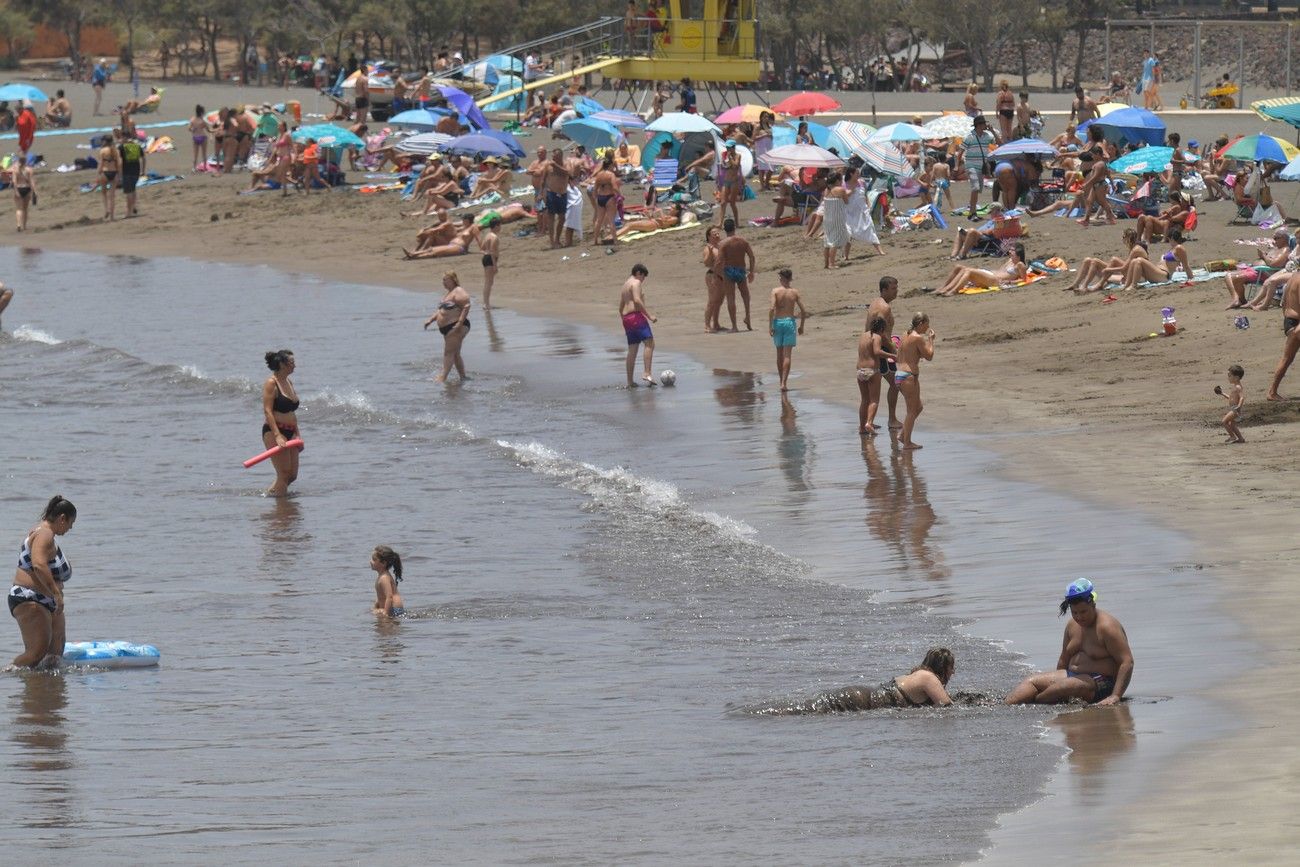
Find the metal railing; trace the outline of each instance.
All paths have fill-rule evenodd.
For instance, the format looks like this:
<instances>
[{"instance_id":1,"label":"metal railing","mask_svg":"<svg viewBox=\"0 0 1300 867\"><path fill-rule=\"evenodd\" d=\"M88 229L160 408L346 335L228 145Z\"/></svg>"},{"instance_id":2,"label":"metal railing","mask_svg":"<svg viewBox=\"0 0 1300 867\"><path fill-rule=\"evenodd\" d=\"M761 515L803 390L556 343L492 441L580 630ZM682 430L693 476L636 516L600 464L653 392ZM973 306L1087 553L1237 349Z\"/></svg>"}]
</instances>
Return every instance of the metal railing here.
<instances>
[{"instance_id":1,"label":"metal railing","mask_svg":"<svg viewBox=\"0 0 1300 867\"><path fill-rule=\"evenodd\" d=\"M604 17L591 23L505 48L492 53L522 58L529 55L557 59L573 68L599 55L618 56L625 52L623 18ZM439 77L458 77L467 67L478 63L477 59L458 67L453 67L439 73ZM554 73L548 71L538 76L543 77ZM528 79L525 73L521 78Z\"/></svg>"}]
</instances>

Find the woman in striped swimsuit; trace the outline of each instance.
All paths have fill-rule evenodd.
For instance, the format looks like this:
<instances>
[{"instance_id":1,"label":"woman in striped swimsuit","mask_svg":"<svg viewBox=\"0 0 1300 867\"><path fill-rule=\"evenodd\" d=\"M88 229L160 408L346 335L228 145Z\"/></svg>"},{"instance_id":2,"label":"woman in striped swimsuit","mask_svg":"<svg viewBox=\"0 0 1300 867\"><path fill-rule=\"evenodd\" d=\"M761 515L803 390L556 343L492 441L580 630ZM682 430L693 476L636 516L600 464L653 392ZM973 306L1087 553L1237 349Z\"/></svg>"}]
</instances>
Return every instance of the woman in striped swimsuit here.
<instances>
[{"instance_id":1,"label":"woman in striped swimsuit","mask_svg":"<svg viewBox=\"0 0 1300 867\"><path fill-rule=\"evenodd\" d=\"M24 643L24 651L13 660L13 666L31 668L58 667L66 638L66 627L63 599L63 585L71 576L71 567L54 538L66 534L76 521L76 507L69 501L56 494L47 504L40 523L25 537L20 550L14 581L8 596L8 604L11 615L18 623Z\"/></svg>"}]
</instances>

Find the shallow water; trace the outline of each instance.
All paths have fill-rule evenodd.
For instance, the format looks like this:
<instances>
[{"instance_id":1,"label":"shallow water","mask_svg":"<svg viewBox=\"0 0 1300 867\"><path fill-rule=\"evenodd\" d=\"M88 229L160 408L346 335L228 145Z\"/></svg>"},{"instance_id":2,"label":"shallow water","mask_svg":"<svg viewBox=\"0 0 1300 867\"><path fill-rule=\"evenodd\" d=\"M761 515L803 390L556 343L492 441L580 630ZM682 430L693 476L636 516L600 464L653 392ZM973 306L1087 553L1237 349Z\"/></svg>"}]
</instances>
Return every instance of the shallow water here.
<instances>
[{"instance_id":1,"label":"shallow water","mask_svg":"<svg viewBox=\"0 0 1300 867\"><path fill-rule=\"evenodd\" d=\"M27 272L0 336L1 524L15 548L45 499L59 491L77 503L81 519L63 543L76 571L68 589L70 639L121 638L156 643L165 654L159 670L0 677L4 800L13 806L9 835L29 855L58 846L62 860L160 859L524 863L789 861L949 863L976 857L999 815L1023 809L1041 794L1070 737L1048 710L989 707L793 718L752 717L733 710L906 672L933 643L953 647L960 666L954 688L999 697L1024 673L1022 651L1049 665L1060 646L1054 600L1073 574L1094 575L1107 607L1142 615L1140 691L1164 696L1190 687L1186 661L1161 663L1156 653L1176 644L1189 617L1211 631L1223 629L1195 597L1185 541L1128 514L1089 507L1000 477L976 438L930 434L919 456L859 440L841 408L777 392L767 376L706 368L678 353L658 357L678 372L678 388L622 390L621 334L476 309L466 354L474 379L463 387L432 384L441 339L418 328L432 300L401 290L333 284L261 268L1 250L3 273ZM294 498L262 499L270 467L244 471L238 461L259 451L261 353L284 345L296 351L305 451ZM388 543L404 555L407 620L375 623L369 550ZM1164 724L1209 712L1194 700L1134 704L1133 718ZM1197 734L1187 726L1136 752L1156 760Z\"/></svg>"}]
</instances>

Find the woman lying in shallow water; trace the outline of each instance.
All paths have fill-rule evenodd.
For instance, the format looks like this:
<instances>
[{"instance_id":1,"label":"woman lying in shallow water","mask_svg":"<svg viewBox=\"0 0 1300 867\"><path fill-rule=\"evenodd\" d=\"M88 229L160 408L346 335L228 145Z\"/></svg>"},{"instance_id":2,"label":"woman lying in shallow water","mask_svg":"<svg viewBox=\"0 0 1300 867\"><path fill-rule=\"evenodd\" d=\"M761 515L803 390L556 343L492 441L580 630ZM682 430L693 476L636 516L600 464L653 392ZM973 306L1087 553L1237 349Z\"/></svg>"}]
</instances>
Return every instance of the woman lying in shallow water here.
<instances>
[{"instance_id":1,"label":"woman lying in shallow water","mask_svg":"<svg viewBox=\"0 0 1300 867\"><path fill-rule=\"evenodd\" d=\"M793 704L746 708L748 712L761 715L793 715L871 710L877 709L951 705L953 701L945 687L955 672L955 658L948 648L936 647L929 650L920 665L908 674L897 677L874 688L854 686L819 694L807 700Z\"/></svg>"}]
</instances>

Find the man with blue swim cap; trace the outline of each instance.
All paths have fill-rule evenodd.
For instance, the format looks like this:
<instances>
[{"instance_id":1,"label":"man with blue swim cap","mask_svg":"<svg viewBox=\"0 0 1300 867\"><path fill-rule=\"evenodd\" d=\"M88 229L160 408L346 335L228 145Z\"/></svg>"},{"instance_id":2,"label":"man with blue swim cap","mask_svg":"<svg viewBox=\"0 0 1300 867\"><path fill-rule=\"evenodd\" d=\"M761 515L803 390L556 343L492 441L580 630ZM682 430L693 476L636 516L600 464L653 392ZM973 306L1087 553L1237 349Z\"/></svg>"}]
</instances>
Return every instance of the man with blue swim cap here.
<instances>
[{"instance_id":1,"label":"man with blue swim cap","mask_svg":"<svg viewBox=\"0 0 1300 867\"><path fill-rule=\"evenodd\" d=\"M1081 578L1069 583L1059 609L1062 615L1069 611L1071 618L1065 629L1062 649L1055 671L1037 673L1027 678L1006 696L1005 704L1058 704L1078 700L1099 705L1114 705L1121 700L1131 681L1134 662L1125 631L1115 617L1097 608L1097 593L1092 580Z\"/></svg>"}]
</instances>

